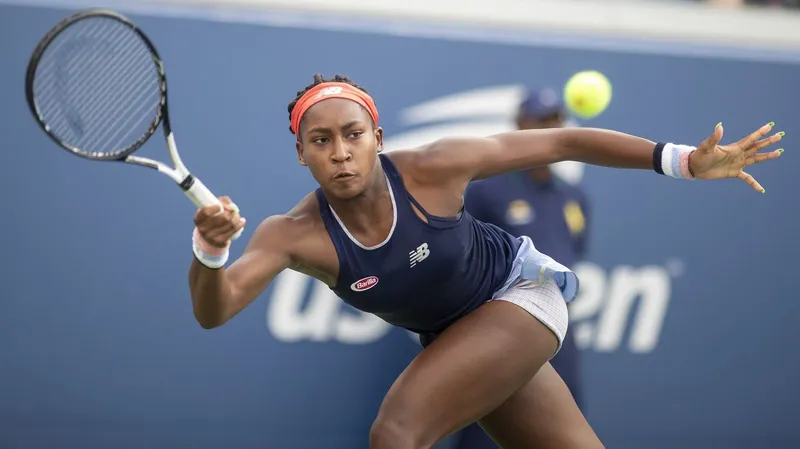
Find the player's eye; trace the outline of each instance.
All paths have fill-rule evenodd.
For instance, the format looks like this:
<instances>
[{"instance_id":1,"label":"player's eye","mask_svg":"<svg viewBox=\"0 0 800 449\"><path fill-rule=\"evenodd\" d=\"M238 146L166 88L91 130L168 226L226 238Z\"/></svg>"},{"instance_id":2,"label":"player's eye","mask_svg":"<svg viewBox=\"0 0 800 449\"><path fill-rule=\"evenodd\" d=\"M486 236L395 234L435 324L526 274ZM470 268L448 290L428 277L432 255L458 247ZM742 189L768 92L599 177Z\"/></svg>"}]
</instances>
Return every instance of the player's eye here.
<instances>
[{"instance_id":1,"label":"player's eye","mask_svg":"<svg viewBox=\"0 0 800 449\"><path fill-rule=\"evenodd\" d=\"M351 139L352 138L358 138L362 136L364 134L363 131L355 131L350 134Z\"/></svg>"},{"instance_id":2,"label":"player's eye","mask_svg":"<svg viewBox=\"0 0 800 449\"><path fill-rule=\"evenodd\" d=\"M318 144L323 144L328 142L330 140L326 137L318 137L312 139L312 142Z\"/></svg>"}]
</instances>

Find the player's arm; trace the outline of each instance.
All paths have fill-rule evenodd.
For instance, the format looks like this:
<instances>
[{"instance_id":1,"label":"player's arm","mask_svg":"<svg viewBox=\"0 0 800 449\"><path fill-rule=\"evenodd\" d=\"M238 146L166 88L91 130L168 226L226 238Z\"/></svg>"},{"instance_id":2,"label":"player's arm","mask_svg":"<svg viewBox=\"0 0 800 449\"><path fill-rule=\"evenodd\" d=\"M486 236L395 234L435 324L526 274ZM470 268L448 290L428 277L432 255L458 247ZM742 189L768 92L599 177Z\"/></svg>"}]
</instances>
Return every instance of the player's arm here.
<instances>
[{"instance_id":1,"label":"player's arm","mask_svg":"<svg viewBox=\"0 0 800 449\"><path fill-rule=\"evenodd\" d=\"M418 153L419 166L438 172L446 171L449 178L464 181L484 178L508 172L532 168L569 160L602 166L637 169L653 169L653 153L656 143L646 139L614 131L588 128L567 128L565 129L525 130L504 133L482 138L445 138L432 143Z\"/></svg>"},{"instance_id":2,"label":"player's arm","mask_svg":"<svg viewBox=\"0 0 800 449\"><path fill-rule=\"evenodd\" d=\"M762 186L743 169L753 164L777 158L782 153L782 149L761 153L763 149L780 141L784 133L780 132L766 138L775 123L768 123L734 144L719 146L724 131L720 123L716 126L713 133L697 147L666 143L658 146L650 140L616 131L587 128L576 128L516 131L483 138L442 139L425 147L415 155L415 172L424 179L432 176L462 183L503 173L570 160L600 166L634 169L655 169L660 173L679 178L722 179L735 177L745 181L756 191L764 192Z\"/></svg>"},{"instance_id":3,"label":"player's arm","mask_svg":"<svg viewBox=\"0 0 800 449\"><path fill-rule=\"evenodd\" d=\"M272 216L263 221L256 230L242 256L227 268L211 269L195 258L192 263L189 273L189 282L195 317L202 327L208 329L220 326L237 314L254 300L280 272L292 265L291 246L292 239L287 239L290 218L283 216Z\"/></svg>"}]
</instances>

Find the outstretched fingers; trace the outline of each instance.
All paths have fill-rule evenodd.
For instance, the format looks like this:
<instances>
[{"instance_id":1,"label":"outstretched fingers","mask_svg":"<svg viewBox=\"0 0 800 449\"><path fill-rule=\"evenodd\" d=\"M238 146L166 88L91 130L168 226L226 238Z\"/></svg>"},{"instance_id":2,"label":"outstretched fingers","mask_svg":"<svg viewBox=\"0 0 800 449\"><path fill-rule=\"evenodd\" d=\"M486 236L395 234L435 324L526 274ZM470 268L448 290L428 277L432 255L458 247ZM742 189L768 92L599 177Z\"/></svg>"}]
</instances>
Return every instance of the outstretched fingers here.
<instances>
[{"instance_id":1,"label":"outstretched fingers","mask_svg":"<svg viewBox=\"0 0 800 449\"><path fill-rule=\"evenodd\" d=\"M745 162L745 166L750 166L762 162L775 159L781 156L784 150L782 149L778 149L773 151L765 153L759 153L750 155L746 157Z\"/></svg>"},{"instance_id":2,"label":"outstretched fingers","mask_svg":"<svg viewBox=\"0 0 800 449\"><path fill-rule=\"evenodd\" d=\"M775 144L779 142L785 134L783 131L781 131L767 138L761 139L755 142L752 146L744 148L745 154L750 155L755 154L759 152L767 147Z\"/></svg>"},{"instance_id":3,"label":"outstretched fingers","mask_svg":"<svg viewBox=\"0 0 800 449\"><path fill-rule=\"evenodd\" d=\"M736 143L743 151L749 153L758 151L759 146L763 148L774 142L770 142L770 139L774 138L775 136L765 139L763 138L771 132L774 126L774 122L770 122L756 130ZM783 135L779 132L776 136ZM779 136L776 141L780 140Z\"/></svg>"},{"instance_id":4,"label":"outstretched fingers","mask_svg":"<svg viewBox=\"0 0 800 449\"><path fill-rule=\"evenodd\" d=\"M741 171L738 176L738 178L744 181L749 185L755 190L761 193L765 193L765 189L758 182L753 176L743 171Z\"/></svg>"}]
</instances>

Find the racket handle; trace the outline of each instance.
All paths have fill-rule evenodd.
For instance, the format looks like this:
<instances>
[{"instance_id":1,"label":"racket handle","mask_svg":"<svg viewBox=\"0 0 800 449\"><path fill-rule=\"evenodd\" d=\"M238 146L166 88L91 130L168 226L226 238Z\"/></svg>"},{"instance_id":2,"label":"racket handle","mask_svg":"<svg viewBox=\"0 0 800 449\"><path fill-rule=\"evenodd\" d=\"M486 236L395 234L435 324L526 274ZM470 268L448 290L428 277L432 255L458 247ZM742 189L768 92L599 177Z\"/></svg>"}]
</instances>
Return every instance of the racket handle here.
<instances>
[{"instance_id":1,"label":"racket handle","mask_svg":"<svg viewBox=\"0 0 800 449\"><path fill-rule=\"evenodd\" d=\"M189 199L194 203L197 208L201 208L214 205L221 205L219 200L198 178L193 177L191 186L187 189L183 191Z\"/></svg>"},{"instance_id":2,"label":"racket handle","mask_svg":"<svg viewBox=\"0 0 800 449\"><path fill-rule=\"evenodd\" d=\"M185 195L194 203L197 208L207 207L213 205L218 205L222 207L221 203L217 197L197 178L193 177L191 186L188 189L184 190ZM240 229L232 238L232 240L237 240L241 235L244 229Z\"/></svg>"}]
</instances>

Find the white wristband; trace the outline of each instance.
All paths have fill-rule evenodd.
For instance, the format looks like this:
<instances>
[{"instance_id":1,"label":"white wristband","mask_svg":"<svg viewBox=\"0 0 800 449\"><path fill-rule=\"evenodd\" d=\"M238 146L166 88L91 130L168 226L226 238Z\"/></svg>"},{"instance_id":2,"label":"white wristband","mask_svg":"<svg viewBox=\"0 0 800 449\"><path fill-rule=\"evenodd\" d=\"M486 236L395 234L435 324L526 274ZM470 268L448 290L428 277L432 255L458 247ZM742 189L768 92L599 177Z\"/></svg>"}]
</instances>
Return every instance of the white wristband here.
<instances>
[{"instance_id":1,"label":"white wristband","mask_svg":"<svg viewBox=\"0 0 800 449\"><path fill-rule=\"evenodd\" d=\"M222 267L227 263L229 256L229 245L224 248L218 248L211 245L203 239L198 230L195 228L193 233L192 244L193 253L199 262L205 266L212 269L218 269Z\"/></svg>"},{"instance_id":2,"label":"white wristband","mask_svg":"<svg viewBox=\"0 0 800 449\"><path fill-rule=\"evenodd\" d=\"M691 146L668 143L660 143L655 146L653 162L655 171L666 176L682 179L695 179L689 167L689 156L696 148Z\"/></svg>"}]
</instances>

